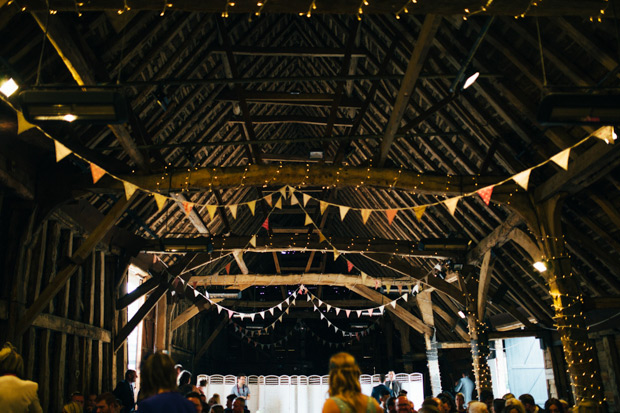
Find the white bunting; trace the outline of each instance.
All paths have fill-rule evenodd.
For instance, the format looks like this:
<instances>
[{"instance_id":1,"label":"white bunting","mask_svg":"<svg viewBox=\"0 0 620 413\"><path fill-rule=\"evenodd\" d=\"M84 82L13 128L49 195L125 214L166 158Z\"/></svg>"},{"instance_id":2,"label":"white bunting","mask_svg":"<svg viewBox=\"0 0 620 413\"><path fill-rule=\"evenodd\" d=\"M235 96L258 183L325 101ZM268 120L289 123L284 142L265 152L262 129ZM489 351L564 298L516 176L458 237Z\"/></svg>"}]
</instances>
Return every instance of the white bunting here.
<instances>
[{"instance_id":1,"label":"white bunting","mask_svg":"<svg viewBox=\"0 0 620 413\"><path fill-rule=\"evenodd\" d=\"M308 293L307 297L307 301L310 301L311 299L311 297Z\"/></svg>"},{"instance_id":2,"label":"white bunting","mask_svg":"<svg viewBox=\"0 0 620 413\"><path fill-rule=\"evenodd\" d=\"M262 319L265 319L265 311L261 311L259 314L261 315Z\"/></svg>"},{"instance_id":3,"label":"white bunting","mask_svg":"<svg viewBox=\"0 0 620 413\"><path fill-rule=\"evenodd\" d=\"M334 306L336 315L338 315L341 309L339 307L335 307Z\"/></svg>"},{"instance_id":4,"label":"white bunting","mask_svg":"<svg viewBox=\"0 0 620 413\"><path fill-rule=\"evenodd\" d=\"M58 141L54 140L55 149L56 157L56 162L59 162L67 156L72 153L72 151Z\"/></svg>"},{"instance_id":5,"label":"white bunting","mask_svg":"<svg viewBox=\"0 0 620 413\"><path fill-rule=\"evenodd\" d=\"M343 206L339 206L339 209L341 221L343 221L346 215L350 209L350 207Z\"/></svg>"},{"instance_id":6,"label":"white bunting","mask_svg":"<svg viewBox=\"0 0 620 413\"><path fill-rule=\"evenodd\" d=\"M352 311L347 309L345 310L346 316L348 319L349 317L351 312Z\"/></svg>"},{"instance_id":7,"label":"white bunting","mask_svg":"<svg viewBox=\"0 0 620 413\"><path fill-rule=\"evenodd\" d=\"M513 180L520 186L525 190L528 190L529 180L532 169L530 168L513 176Z\"/></svg>"},{"instance_id":8,"label":"white bunting","mask_svg":"<svg viewBox=\"0 0 620 413\"><path fill-rule=\"evenodd\" d=\"M254 247L256 247L257 241L257 236L255 235L253 235L250 240L250 244Z\"/></svg>"},{"instance_id":9,"label":"white bunting","mask_svg":"<svg viewBox=\"0 0 620 413\"><path fill-rule=\"evenodd\" d=\"M356 311L358 318L361 317L363 310L356 310Z\"/></svg>"},{"instance_id":10,"label":"white bunting","mask_svg":"<svg viewBox=\"0 0 620 413\"><path fill-rule=\"evenodd\" d=\"M402 297L404 301L408 301L408 293L404 293Z\"/></svg>"},{"instance_id":11,"label":"white bunting","mask_svg":"<svg viewBox=\"0 0 620 413\"><path fill-rule=\"evenodd\" d=\"M390 306L391 304L393 308L396 308L396 300L392 300L394 301L390 302Z\"/></svg>"},{"instance_id":12,"label":"white bunting","mask_svg":"<svg viewBox=\"0 0 620 413\"><path fill-rule=\"evenodd\" d=\"M552 161L565 170L568 170L568 164L570 153L570 149L572 148L568 148L550 158L551 162Z\"/></svg>"},{"instance_id":13,"label":"white bunting","mask_svg":"<svg viewBox=\"0 0 620 413\"><path fill-rule=\"evenodd\" d=\"M304 208L306 206L308 201L309 201L311 197L308 195L304 193L303 196L303 204Z\"/></svg>"},{"instance_id":14,"label":"white bunting","mask_svg":"<svg viewBox=\"0 0 620 413\"><path fill-rule=\"evenodd\" d=\"M219 313L221 313L222 308L223 307L218 304L216 304L217 310L219 315Z\"/></svg>"},{"instance_id":15,"label":"white bunting","mask_svg":"<svg viewBox=\"0 0 620 413\"><path fill-rule=\"evenodd\" d=\"M383 305L379 307L380 312L383 316L385 306Z\"/></svg>"},{"instance_id":16,"label":"white bunting","mask_svg":"<svg viewBox=\"0 0 620 413\"><path fill-rule=\"evenodd\" d=\"M274 307L271 307L269 310L269 311L273 317L274 313Z\"/></svg>"},{"instance_id":17,"label":"white bunting","mask_svg":"<svg viewBox=\"0 0 620 413\"><path fill-rule=\"evenodd\" d=\"M451 198L443 202L448 209L451 215L454 216L454 215L458 202L461 198L460 196L452 198Z\"/></svg>"},{"instance_id":18,"label":"white bunting","mask_svg":"<svg viewBox=\"0 0 620 413\"><path fill-rule=\"evenodd\" d=\"M282 303L279 303L281 304L277 304L279 305L277 306L280 311L282 310Z\"/></svg>"},{"instance_id":19,"label":"white bunting","mask_svg":"<svg viewBox=\"0 0 620 413\"><path fill-rule=\"evenodd\" d=\"M323 304L323 303L319 298L318 300L318 305L320 308Z\"/></svg>"},{"instance_id":20,"label":"white bunting","mask_svg":"<svg viewBox=\"0 0 620 413\"><path fill-rule=\"evenodd\" d=\"M285 302L288 306L290 302L290 297L287 297L285 301Z\"/></svg>"},{"instance_id":21,"label":"white bunting","mask_svg":"<svg viewBox=\"0 0 620 413\"><path fill-rule=\"evenodd\" d=\"M252 321L254 321L256 313L252 313L250 316Z\"/></svg>"},{"instance_id":22,"label":"white bunting","mask_svg":"<svg viewBox=\"0 0 620 413\"><path fill-rule=\"evenodd\" d=\"M332 306L328 304L326 304L327 311L329 312L331 310Z\"/></svg>"}]
</instances>

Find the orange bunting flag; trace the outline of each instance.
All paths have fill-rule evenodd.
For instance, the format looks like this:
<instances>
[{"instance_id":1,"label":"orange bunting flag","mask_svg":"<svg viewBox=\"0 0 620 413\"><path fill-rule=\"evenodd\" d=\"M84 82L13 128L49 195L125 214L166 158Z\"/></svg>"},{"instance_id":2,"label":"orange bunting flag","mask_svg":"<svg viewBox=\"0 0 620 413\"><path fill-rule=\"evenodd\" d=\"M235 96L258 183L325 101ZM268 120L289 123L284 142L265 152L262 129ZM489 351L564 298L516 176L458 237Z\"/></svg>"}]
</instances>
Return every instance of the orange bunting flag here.
<instances>
[{"instance_id":1,"label":"orange bunting flag","mask_svg":"<svg viewBox=\"0 0 620 413\"><path fill-rule=\"evenodd\" d=\"M346 215L350 209L350 207L343 206L339 206L339 209L341 221L343 221Z\"/></svg>"},{"instance_id":2,"label":"orange bunting flag","mask_svg":"<svg viewBox=\"0 0 620 413\"><path fill-rule=\"evenodd\" d=\"M217 209L217 205L206 205L207 210L211 220L213 220Z\"/></svg>"},{"instance_id":3,"label":"orange bunting flag","mask_svg":"<svg viewBox=\"0 0 620 413\"><path fill-rule=\"evenodd\" d=\"M105 170L93 163L90 163L91 174L93 179L93 183L97 183L105 174Z\"/></svg>"},{"instance_id":4,"label":"orange bunting flag","mask_svg":"<svg viewBox=\"0 0 620 413\"><path fill-rule=\"evenodd\" d=\"M366 223L372 211L368 209L362 209L361 211L362 221L363 219L363 224L367 224Z\"/></svg>"},{"instance_id":5,"label":"orange bunting flag","mask_svg":"<svg viewBox=\"0 0 620 413\"><path fill-rule=\"evenodd\" d=\"M253 235L250 240L250 244L254 247L256 247L257 240L257 236L255 235Z\"/></svg>"},{"instance_id":6,"label":"orange bunting flag","mask_svg":"<svg viewBox=\"0 0 620 413\"><path fill-rule=\"evenodd\" d=\"M602 140L608 144L613 144L615 140L614 135L615 135L614 128L613 126L606 126L601 128L594 132L593 133L592 135Z\"/></svg>"},{"instance_id":7,"label":"orange bunting flag","mask_svg":"<svg viewBox=\"0 0 620 413\"><path fill-rule=\"evenodd\" d=\"M416 217L418 221L421 221L422 217L424 214L427 207L428 206L424 205L422 206L414 207L414 210L413 208Z\"/></svg>"},{"instance_id":8,"label":"orange bunting flag","mask_svg":"<svg viewBox=\"0 0 620 413\"><path fill-rule=\"evenodd\" d=\"M194 203L185 201L184 203L183 201L183 208L186 214L190 214L193 209L194 205Z\"/></svg>"},{"instance_id":9,"label":"orange bunting flag","mask_svg":"<svg viewBox=\"0 0 620 413\"><path fill-rule=\"evenodd\" d=\"M550 158L551 162L552 161L565 170L568 170L568 164L570 153L570 149L572 148L568 148Z\"/></svg>"},{"instance_id":10,"label":"orange bunting flag","mask_svg":"<svg viewBox=\"0 0 620 413\"><path fill-rule=\"evenodd\" d=\"M352 270L354 266L353 263L347 260L347 271L350 273Z\"/></svg>"},{"instance_id":11,"label":"orange bunting flag","mask_svg":"<svg viewBox=\"0 0 620 413\"><path fill-rule=\"evenodd\" d=\"M320 201L320 211L322 215L328 207L328 203L323 201Z\"/></svg>"},{"instance_id":12,"label":"orange bunting flag","mask_svg":"<svg viewBox=\"0 0 620 413\"><path fill-rule=\"evenodd\" d=\"M72 151L58 141L54 140L56 157L56 162L59 162L67 156L72 153Z\"/></svg>"},{"instance_id":13,"label":"orange bunting flag","mask_svg":"<svg viewBox=\"0 0 620 413\"><path fill-rule=\"evenodd\" d=\"M513 176L513 180L520 186L525 190L527 191L529 183L529 180L532 169L531 168L517 174Z\"/></svg>"},{"instance_id":14,"label":"orange bunting flag","mask_svg":"<svg viewBox=\"0 0 620 413\"><path fill-rule=\"evenodd\" d=\"M492 185L481 189L477 191L477 192L487 206L489 204L493 190L493 186Z\"/></svg>"},{"instance_id":15,"label":"orange bunting flag","mask_svg":"<svg viewBox=\"0 0 620 413\"><path fill-rule=\"evenodd\" d=\"M398 211L394 209L390 209L385 211L387 216L388 224L391 225Z\"/></svg>"},{"instance_id":16,"label":"orange bunting flag","mask_svg":"<svg viewBox=\"0 0 620 413\"><path fill-rule=\"evenodd\" d=\"M155 193L154 195L153 193L158 209L158 211L161 211L163 208L167 200L168 199L164 196L160 194Z\"/></svg>"},{"instance_id":17,"label":"orange bunting flag","mask_svg":"<svg viewBox=\"0 0 620 413\"><path fill-rule=\"evenodd\" d=\"M311 225L313 222L310 216L306 213L305 216L305 221L304 225Z\"/></svg>"},{"instance_id":18,"label":"orange bunting flag","mask_svg":"<svg viewBox=\"0 0 620 413\"><path fill-rule=\"evenodd\" d=\"M322 232L319 232L319 243L321 243L327 241L326 237L324 236Z\"/></svg>"},{"instance_id":19,"label":"orange bunting flag","mask_svg":"<svg viewBox=\"0 0 620 413\"><path fill-rule=\"evenodd\" d=\"M290 195L291 201L291 205L298 205L299 203L297 198L292 192Z\"/></svg>"},{"instance_id":20,"label":"orange bunting flag","mask_svg":"<svg viewBox=\"0 0 620 413\"><path fill-rule=\"evenodd\" d=\"M282 198L280 197L277 201L275 205L275 208L282 209Z\"/></svg>"},{"instance_id":21,"label":"orange bunting flag","mask_svg":"<svg viewBox=\"0 0 620 413\"><path fill-rule=\"evenodd\" d=\"M459 196L457 197L451 198L445 201L444 202L444 203L448 209L451 215L454 216L458 201L459 201L461 197Z\"/></svg>"},{"instance_id":22,"label":"orange bunting flag","mask_svg":"<svg viewBox=\"0 0 620 413\"><path fill-rule=\"evenodd\" d=\"M230 273L231 263L229 262L225 267L225 269L228 276Z\"/></svg>"},{"instance_id":23,"label":"orange bunting flag","mask_svg":"<svg viewBox=\"0 0 620 413\"><path fill-rule=\"evenodd\" d=\"M340 253L335 247L333 250L333 255L334 253L333 257L334 261L336 261L340 254Z\"/></svg>"},{"instance_id":24,"label":"orange bunting flag","mask_svg":"<svg viewBox=\"0 0 620 413\"><path fill-rule=\"evenodd\" d=\"M247 205L250 210L252 215L254 216L255 212L256 201L251 201L247 203Z\"/></svg>"},{"instance_id":25,"label":"orange bunting flag","mask_svg":"<svg viewBox=\"0 0 620 413\"><path fill-rule=\"evenodd\" d=\"M123 183L125 191L126 199L129 200L138 188L137 186L126 181L123 181Z\"/></svg>"},{"instance_id":26,"label":"orange bunting flag","mask_svg":"<svg viewBox=\"0 0 620 413\"><path fill-rule=\"evenodd\" d=\"M231 214L234 219L236 219L237 213L237 209L238 205L236 204L232 205L229 205L228 207Z\"/></svg>"},{"instance_id":27,"label":"orange bunting flag","mask_svg":"<svg viewBox=\"0 0 620 413\"><path fill-rule=\"evenodd\" d=\"M303 196L303 204L304 208L306 206L308 201L309 201L311 197L308 195L304 193Z\"/></svg>"},{"instance_id":28,"label":"orange bunting flag","mask_svg":"<svg viewBox=\"0 0 620 413\"><path fill-rule=\"evenodd\" d=\"M269 218L267 217L264 222L263 221L262 228L263 228L268 231L269 229Z\"/></svg>"},{"instance_id":29,"label":"orange bunting flag","mask_svg":"<svg viewBox=\"0 0 620 413\"><path fill-rule=\"evenodd\" d=\"M18 119L18 135L30 129L35 127L36 126L32 124L27 121L26 120L22 112L18 110L17 115Z\"/></svg>"},{"instance_id":30,"label":"orange bunting flag","mask_svg":"<svg viewBox=\"0 0 620 413\"><path fill-rule=\"evenodd\" d=\"M268 195L265 198L266 203L270 206L268 207L272 207L272 194Z\"/></svg>"},{"instance_id":31,"label":"orange bunting flag","mask_svg":"<svg viewBox=\"0 0 620 413\"><path fill-rule=\"evenodd\" d=\"M287 193L286 191L287 187L285 186L281 188L280 188L279 192L281 193L282 197L282 198L286 199L287 197Z\"/></svg>"}]
</instances>

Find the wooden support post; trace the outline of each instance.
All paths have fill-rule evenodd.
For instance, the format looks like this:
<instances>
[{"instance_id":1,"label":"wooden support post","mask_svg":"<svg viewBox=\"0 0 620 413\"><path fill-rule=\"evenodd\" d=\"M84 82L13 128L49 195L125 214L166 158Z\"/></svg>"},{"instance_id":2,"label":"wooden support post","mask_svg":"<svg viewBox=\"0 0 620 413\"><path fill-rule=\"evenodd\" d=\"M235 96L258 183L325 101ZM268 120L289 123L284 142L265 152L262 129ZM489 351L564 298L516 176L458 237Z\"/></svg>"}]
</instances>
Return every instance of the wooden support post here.
<instances>
[{"instance_id":1,"label":"wooden support post","mask_svg":"<svg viewBox=\"0 0 620 413\"><path fill-rule=\"evenodd\" d=\"M435 395L442 393L441 379L439 366L438 349L437 342L435 337L435 333L433 330L433 334L424 334L428 368L431 385L431 392ZM432 299L432 292L428 290L424 290L416 295L416 300L421 312L424 323L428 326L434 329L434 321Z\"/></svg>"},{"instance_id":2,"label":"wooden support post","mask_svg":"<svg viewBox=\"0 0 620 413\"><path fill-rule=\"evenodd\" d=\"M489 356L488 327L479 321L473 313L468 316L469 334L471 338L470 342L472 353L475 382L479 396L483 390L492 390L492 385L490 371L487 360Z\"/></svg>"},{"instance_id":3,"label":"wooden support post","mask_svg":"<svg viewBox=\"0 0 620 413\"><path fill-rule=\"evenodd\" d=\"M167 346L168 322L168 293L157 303L155 325L155 337L154 344L155 342L154 350L159 351L166 350Z\"/></svg>"}]
</instances>

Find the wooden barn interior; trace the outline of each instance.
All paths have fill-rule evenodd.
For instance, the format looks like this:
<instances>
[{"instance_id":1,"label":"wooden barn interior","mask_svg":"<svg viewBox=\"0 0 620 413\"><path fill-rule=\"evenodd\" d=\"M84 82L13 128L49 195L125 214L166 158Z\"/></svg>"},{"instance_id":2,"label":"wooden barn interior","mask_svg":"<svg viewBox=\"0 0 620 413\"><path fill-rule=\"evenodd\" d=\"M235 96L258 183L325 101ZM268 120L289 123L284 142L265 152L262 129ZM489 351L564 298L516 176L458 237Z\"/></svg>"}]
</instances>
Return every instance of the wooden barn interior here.
<instances>
[{"instance_id":1,"label":"wooden barn interior","mask_svg":"<svg viewBox=\"0 0 620 413\"><path fill-rule=\"evenodd\" d=\"M135 0L0 0L0 81L13 79L20 89L0 96L0 342L11 341L25 358L25 378L38 382L43 411L59 411L70 392L99 393L113 389L133 357L126 338L140 328L139 355L163 350L196 374L326 375L330 354L344 350L354 355L364 373L422 372L427 396L452 389L462 370L471 370L478 391L491 388L490 359L496 358L495 340L536 336L544 353L547 394L600 411L620 411L620 149L612 126L620 122L620 34L616 0L267 0L261 1ZM127 286L131 276L140 281L135 291Z\"/></svg>"}]
</instances>

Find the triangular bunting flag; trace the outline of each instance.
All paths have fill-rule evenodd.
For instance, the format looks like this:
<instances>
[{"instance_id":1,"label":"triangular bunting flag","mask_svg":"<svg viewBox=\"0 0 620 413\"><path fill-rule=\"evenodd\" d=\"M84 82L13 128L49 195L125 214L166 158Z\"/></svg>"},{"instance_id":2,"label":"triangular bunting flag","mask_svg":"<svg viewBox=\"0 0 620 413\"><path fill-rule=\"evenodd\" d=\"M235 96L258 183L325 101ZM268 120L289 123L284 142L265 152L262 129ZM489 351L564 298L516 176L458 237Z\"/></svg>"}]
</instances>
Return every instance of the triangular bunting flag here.
<instances>
[{"instance_id":1,"label":"triangular bunting flag","mask_svg":"<svg viewBox=\"0 0 620 413\"><path fill-rule=\"evenodd\" d=\"M461 197L460 196L452 198L451 198L443 202L448 209L451 215L454 216L455 211L457 206L457 204Z\"/></svg>"},{"instance_id":2,"label":"triangular bunting flag","mask_svg":"<svg viewBox=\"0 0 620 413\"><path fill-rule=\"evenodd\" d=\"M396 308L396 300L394 300L390 302L390 306L391 304L393 308Z\"/></svg>"},{"instance_id":3,"label":"triangular bunting flag","mask_svg":"<svg viewBox=\"0 0 620 413\"><path fill-rule=\"evenodd\" d=\"M32 124L25 120L25 118L22 112L18 110L17 114L18 120L18 135L30 129L35 127L36 126Z\"/></svg>"},{"instance_id":4,"label":"triangular bunting flag","mask_svg":"<svg viewBox=\"0 0 620 413\"><path fill-rule=\"evenodd\" d=\"M285 301L285 302L288 306L290 302L290 297L287 297Z\"/></svg>"},{"instance_id":5,"label":"triangular bunting flag","mask_svg":"<svg viewBox=\"0 0 620 413\"><path fill-rule=\"evenodd\" d=\"M231 319L232 319L234 312L232 310L228 309L227 310L228 318Z\"/></svg>"},{"instance_id":6,"label":"triangular bunting flag","mask_svg":"<svg viewBox=\"0 0 620 413\"><path fill-rule=\"evenodd\" d=\"M347 309L345 310L346 316L348 319L349 317L351 312L352 311Z\"/></svg>"},{"instance_id":7,"label":"triangular bunting flag","mask_svg":"<svg viewBox=\"0 0 620 413\"><path fill-rule=\"evenodd\" d=\"M291 205L298 205L299 203L297 198L292 192L290 195L291 201Z\"/></svg>"},{"instance_id":8,"label":"triangular bunting flag","mask_svg":"<svg viewBox=\"0 0 620 413\"><path fill-rule=\"evenodd\" d=\"M277 306L277 307L281 312L282 308L282 303L279 303Z\"/></svg>"},{"instance_id":9,"label":"triangular bunting flag","mask_svg":"<svg viewBox=\"0 0 620 413\"><path fill-rule=\"evenodd\" d=\"M361 317L363 310L356 310L356 311L358 318Z\"/></svg>"},{"instance_id":10,"label":"triangular bunting flag","mask_svg":"<svg viewBox=\"0 0 620 413\"><path fill-rule=\"evenodd\" d=\"M615 139L614 138L614 127L612 126L606 126L601 128L594 132L593 133L592 135L604 141L608 144L613 144Z\"/></svg>"},{"instance_id":11,"label":"triangular bunting flag","mask_svg":"<svg viewBox=\"0 0 620 413\"><path fill-rule=\"evenodd\" d=\"M236 220L237 213L237 209L238 205L236 204L232 204L234 205L228 205L229 210L234 220L235 218Z\"/></svg>"},{"instance_id":12,"label":"triangular bunting flag","mask_svg":"<svg viewBox=\"0 0 620 413\"><path fill-rule=\"evenodd\" d=\"M494 186L492 185L481 189L477 191L478 194L482 199L486 205L489 205Z\"/></svg>"},{"instance_id":13,"label":"triangular bunting flag","mask_svg":"<svg viewBox=\"0 0 620 413\"><path fill-rule=\"evenodd\" d=\"M398 285L397 288L397 289L400 295L401 293L402 295L402 285Z\"/></svg>"},{"instance_id":14,"label":"triangular bunting flag","mask_svg":"<svg viewBox=\"0 0 620 413\"><path fill-rule=\"evenodd\" d=\"M309 201L311 197L308 195L304 193L303 196L303 204L304 208L306 206L308 201Z\"/></svg>"},{"instance_id":15,"label":"triangular bunting flag","mask_svg":"<svg viewBox=\"0 0 620 413\"><path fill-rule=\"evenodd\" d=\"M526 191L528 188L530 175L532 170L531 168L517 174L513 176L513 180Z\"/></svg>"},{"instance_id":16,"label":"triangular bunting flag","mask_svg":"<svg viewBox=\"0 0 620 413\"><path fill-rule=\"evenodd\" d=\"M361 211L362 221L363 219L363 224L367 224L366 223L372 211L368 209L362 209Z\"/></svg>"},{"instance_id":17,"label":"triangular bunting flag","mask_svg":"<svg viewBox=\"0 0 620 413\"><path fill-rule=\"evenodd\" d=\"M274 307L271 307L269 310L269 311L273 317L274 313Z\"/></svg>"},{"instance_id":18,"label":"triangular bunting flag","mask_svg":"<svg viewBox=\"0 0 620 413\"><path fill-rule=\"evenodd\" d=\"M231 264L230 261L227 265L226 263L225 269L227 274L229 275L230 273Z\"/></svg>"},{"instance_id":19,"label":"triangular bunting flag","mask_svg":"<svg viewBox=\"0 0 620 413\"><path fill-rule=\"evenodd\" d=\"M126 198L128 201L138 188L137 186L126 181L123 181L123 183L125 191Z\"/></svg>"},{"instance_id":20,"label":"triangular bunting flag","mask_svg":"<svg viewBox=\"0 0 620 413\"><path fill-rule=\"evenodd\" d=\"M347 260L347 271L350 273L354 266L353 263Z\"/></svg>"},{"instance_id":21,"label":"triangular bunting flag","mask_svg":"<svg viewBox=\"0 0 620 413\"><path fill-rule=\"evenodd\" d=\"M261 226L263 228L268 231L269 229L269 218L267 217Z\"/></svg>"},{"instance_id":22,"label":"triangular bunting flag","mask_svg":"<svg viewBox=\"0 0 620 413\"><path fill-rule=\"evenodd\" d=\"M335 248L334 247L333 252L334 256L333 256L334 261L336 261L340 254L340 252Z\"/></svg>"},{"instance_id":23,"label":"triangular bunting flag","mask_svg":"<svg viewBox=\"0 0 620 413\"><path fill-rule=\"evenodd\" d=\"M290 308L291 307L287 307L285 311L283 311L287 314L289 314Z\"/></svg>"},{"instance_id":24,"label":"triangular bunting flag","mask_svg":"<svg viewBox=\"0 0 620 413\"><path fill-rule=\"evenodd\" d=\"M384 312L384 310L385 306L383 305L379 307L380 313L383 314Z\"/></svg>"},{"instance_id":25,"label":"triangular bunting flag","mask_svg":"<svg viewBox=\"0 0 620 413\"><path fill-rule=\"evenodd\" d=\"M289 186L288 185L289 193L289 197L291 197L291 205L293 205L293 201L295 189L293 187ZM296 201L295 199L295 203L297 203Z\"/></svg>"},{"instance_id":26,"label":"triangular bunting flag","mask_svg":"<svg viewBox=\"0 0 620 413\"><path fill-rule=\"evenodd\" d=\"M570 153L570 149L572 148L568 148L550 158L551 162L552 161L565 170L569 169L568 168L568 164Z\"/></svg>"},{"instance_id":27,"label":"triangular bunting flag","mask_svg":"<svg viewBox=\"0 0 620 413\"><path fill-rule=\"evenodd\" d=\"M313 222L310 216L306 213L305 215L305 219L304 226L309 225L311 225Z\"/></svg>"},{"instance_id":28,"label":"triangular bunting flag","mask_svg":"<svg viewBox=\"0 0 620 413\"><path fill-rule=\"evenodd\" d=\"M408 293L406 293L402 295L403 300L406 301L408 300Z\"/></svg>"},{"instance_id":29,"label":"triangular bunting flag","mask_svg":"<svg viewBox=\"0 0 620 413\"><path fill-rule=\"evenodd\" d=\"M270 206L268 207L272 207L272 194L270 194L265 197L265 198L266 203Z\"/></svg>"},{"instance_id":30,"label":"triangular bunting flag","mask_svg":"<svg viewBox=\"0 0 620 413\"><path fill-rule=\"evenodd\" d=\"M324 319L325 318L323 314L321 312L320 314L320 319Z\"/></svg>"},{"instance_id":31,"label":"triangular bunting flag","mask_svg":"<svg viewBox=\"0 0 620 413\"><path fill-rule=\"evenodd\" d=\"M331 310L332 306L328 304L326 304L326 308L328 312Z\"/></svg>"},{"instance_id":32,"label":"triangular bunting flag","mask_svg":"<svg viewBox=\"0 0 620 413\"><path fill-rule=\"evenodd\" d=\"M277 201L275 205L275 208L280 209L282 209L282 199L280 196Z\"/></svg>"},{"instance_id":33,"label":"triangular bunting flag","mask_svg":"<svg viewBox=\"0 0 620 413\"><path fill-rule=\"evenodd\" d=\"M207 210L211 220L213 220L217 209L217 205L206 205Z\"/></svg>"},{"instance_id":34,"label":"triangular bunting flag","mask_svg":"<svg viewBox=\"0 0 620 413\"><path fill-rule=\"evenodd\" d=\"M247 203L247 205L250 210L252 215L254 216L255 212L256 201L255 200Z\"/></svg>"},{"instance_id":35,"label":"triangular bunting flag","mask_svg":"<svg viewBox=\"0 0 620 413\"><path fill-rule=\"evenodd\" d=\"M58 141L54 140L56 157L56 162L60 161L67 156L72 153L72 151Z\"/></svg>"},{"instance_id":36,"label":"triangular bunting flag","mask_svg":"<svg viewBox=\"0 0 620 413\"><path fill-rule=\"evenodd\" d=\"M323 303L319 298L318 300L318 307L320 307L324 304Z\"/></svg>"},{"instance_id":37,"label":"triangular bunting flag","mask_svg":"<svg viewBox=\"0 0 620 413\"><path fill-rule=\"evenodd\" d=\"M377 290L380 286L381 285L380 280L375 280L375 290Z\"/></svg>"},{"instance_id":38,"label":"triangular bunting flag","mask_svg":"<svg viewBox=\"0 0 620 413\"><path fill-rule=\"evenodd\" d=\"M427 207L428 206L424 205L422 206L414 207L414 212L416 217L418 221L421 221L422 217L424 214Z\"/></svg>"},{"instance_id":39,"label":"triangular bunting flag","mask_svg":"<svg viewBox=\"0 0 620 413\"><path fill-rule=\"evenodd\" d=\"M160 194L154 194L155 201L157 205L158 209L158 211L161 211L163 208L167 200L168 199L164 196Z\"/></svg>"},{"instance_id":40,"label":"triangular bunting flag","mask_svg":"<svg viewBox=\"0 0 620 413\"><path fill-rule=\"evenodd\" d=\"M338 315L341 309L338 307L334 307L336 315Z\"/></svg>"},{"instance_id":41,"label":"triangular bunting flag","mask_svg":"<svg viewBox=\"0 0 620 413\"><path fill-rule=\"evenodd\" d=\"M262 311L259 313L263 320L264 318L265 320L265 311Z\"/></svg>"},{"instance_id":42,"label":"triangular bunting flag","mask_svg":"<svg viewBox=\"0 0 620 413\"><path fill-rule=\"evenodd\" d=\"M387 217L388 223L390 226L392 222L398 211L394 209L390 209L385 211Z\"/></svg>"},{"instance_id":43,"label":"triangular bunting flag","mask_svg":"<svg viewBox=\"0 0 620 413\"><path fill-rule=\"evenodd\" d=\"M334 325L335 332L338 332L338 328Z\"/></svg>"},{"instance_id":44,"label":"triangular bunting flag","mask_svg":"<svg viewBox=\"0 0 620 413\"><path fill-rule=\"evenodd\" d=\"M367 278L367 274L365 272L361 272L362 285L363 284L365 284Z\"/></svg>"},{"instance_id":45,"label":"triangular bunting flag","mask_svg":"<svg viewBox=\"0 0 620 413\"><path fill-rule=\"evenodd\" d=\"M386 291L389 295L392 286L390 285L392 284L386 284Z\"/></svg>"},{"instance_id":46,"label":"triangular bunting flag","mask_svg":"<svg viewBox=\"0 0 620 413\"><path fill-rule=\"evenodd\" d=\"M319 310L317 306L315 305L313 305L313 309L315 309L312 311L318 311Z\"/></svg>"},{"instance_id":47,"label":"triangular bunting flag","mask_svg":"<svg viewBox=\"0 0 620 413\"><path fill-rule=\"evenodd\" d=\"M220 314L223 307L218 304L216 304L216 306L218 314Z\"/></svg>"},{"instance_id":48,"label":"triangular bunting flag","mask_svg":"<svg viewBox=\"0 0 620 413\"><path fill-rule=\"evenodd\" d=\"M252 321L254 321L256 313L252 313L251 315L250 313L250 317Z\"/></svg>"},{"instance_id":49,"label":"triangular bunting flag","mask_svg":"<svg viewBox=\"0 0 620 413\"><path fill-rule=\"evenodd\" d=\"M93 183L96 183L105 175L106 171L95 164L91 162L90 164L91 174L93 179Z\"/></svg>"},{"instance_id":50,"label":"triangular bunting flag","mask_svg":"<svg viewBox=\"0 0 620 413\"><path fill-rule=\"evenodd\" d=\"M188 214L191 212L194 206L194 203L185 201L181 204L183 204L183 208L185 213Z\"/></svg>"},{"instance_id":51,"label":"triangular bunting flag","mask_svg":"<svg viewBox=\"0 0 620 413\"><path fill-rule=\"evenodd\" d=\"M320 206L320 210L321 214L323 214L327 208L329 204L327 202L321 201L319 202Z\"/></svg>"},{"instance_id":52,"label":"triangular bunting flag","mask_svg":"<svg viewBox=\"0 0 620 413\"><path fill-rule=\"evenodd\" d=\"M282 197L282 198L286 199L287 197L286 186L285 186L281 188L280 188L279 192L281 193Z\"/></svg>"},{"instance_id":53,"label":"triangular bunting flag","mask_svg":"<svg viewBox=\"0 0 620 413\"><path fill-rule=\"evenodd\" d=\"M341 221L343 221L346 215L350 209L350 207L343 206L339 206L339 209Z\"/></svg>"},{"instance_id":54,"label":"triangular bunting flag","mask_svg":"<svg viewBox=\"0 0 620 413\"><path fill-rule=\"evenodd\" d=\"M325 236L324 236L322 232L319 232L319 243L321 243L327 240Z\"/></svg>"},{"instance_id":55,"label":"triangular bunting flag","mask_svg":"<svg viewBox=\"0 0 620 413\"><path fill-rule=\"evenodd\" d=\"M254 247L256 247L257 240L257 236L255 235L253 235L250 240L250 244Z\"/></svg>"}]
</instances>

